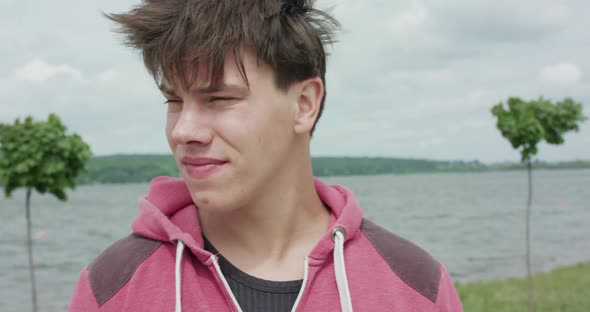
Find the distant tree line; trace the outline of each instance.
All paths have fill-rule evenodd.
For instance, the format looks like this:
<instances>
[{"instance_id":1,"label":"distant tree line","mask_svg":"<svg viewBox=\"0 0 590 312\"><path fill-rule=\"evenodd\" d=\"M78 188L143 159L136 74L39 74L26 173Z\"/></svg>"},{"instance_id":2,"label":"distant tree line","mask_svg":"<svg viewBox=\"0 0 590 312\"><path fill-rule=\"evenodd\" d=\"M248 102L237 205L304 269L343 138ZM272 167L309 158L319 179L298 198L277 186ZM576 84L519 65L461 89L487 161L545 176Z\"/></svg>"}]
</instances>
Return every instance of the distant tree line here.
<instances>
[{"instance_id":1,"label":"distant tree line","mask_svg":"<svg viewBox=\"0 0 590 312\"><path fill-rule=\"evenodd\" d=\"M459 171L484 170L486 166L477 161L472 161L468 162L462 161L437 161L421 159L387 158L377 157L316 157L312 158L314 175L319 176L363 175L390 174L401 174L427 172L438 172Z\"/></svg>"},{"instance_id":2,"label":"distant tree line","mask_svg":"<svg viewBox=\"0 0 590 312\"><path fill-rule=\"evenodd\" d=\"M436 172L474 172L512 170L525 170L526 166L520 163L507 163L487 165L476 160L470 161L438 161L422 159L390 158L380 157L312 157L314 176L325 176L366 175L423 173ZM79 177L80 184L124 183L139 183L148 182L156 176L181 176L171 155L113 155L92 157L87 164L88 172ZM590 161L582 161L551 163L539 161L535 162L536 169L557 169L590 168Z\"/></svg>"},{"instance_id":3,"label":"distant tree line","mask_svg":"<svg viewBox=\"0 0 590 312\"><path fill-rule=\"evenodd\" d=\"M173 158L171 155L113 155L111 156L98 156L90 159L87 165L88 171L78 179L81 184L126 183L135 183L148 182L155 177L160 176L181 176Z\"/></svg>"}]
</instances>

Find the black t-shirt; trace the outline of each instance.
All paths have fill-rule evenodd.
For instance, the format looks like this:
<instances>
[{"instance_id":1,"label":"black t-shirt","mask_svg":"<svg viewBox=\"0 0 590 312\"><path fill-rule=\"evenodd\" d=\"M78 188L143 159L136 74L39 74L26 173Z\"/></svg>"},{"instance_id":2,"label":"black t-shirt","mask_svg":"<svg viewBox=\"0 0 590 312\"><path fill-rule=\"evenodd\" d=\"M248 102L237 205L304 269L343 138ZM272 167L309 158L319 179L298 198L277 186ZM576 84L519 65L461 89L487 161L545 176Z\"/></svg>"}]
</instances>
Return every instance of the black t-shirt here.
<instances>
[{"instance_id":1,"label":"black t-shirt","mask_svg":"<svg viewBox=\"0 0 590 312\"><path fill-rule=\"evenodd\" d=\"M283 281L271 281L258 278L241 271L233 265L219 253L211 243L204 237L205 246L205 250L217 255L219 259L219 265L236 299L244 312L270 312L291 311L302 286L303 280Z\"/></svg>"}]
</instances>

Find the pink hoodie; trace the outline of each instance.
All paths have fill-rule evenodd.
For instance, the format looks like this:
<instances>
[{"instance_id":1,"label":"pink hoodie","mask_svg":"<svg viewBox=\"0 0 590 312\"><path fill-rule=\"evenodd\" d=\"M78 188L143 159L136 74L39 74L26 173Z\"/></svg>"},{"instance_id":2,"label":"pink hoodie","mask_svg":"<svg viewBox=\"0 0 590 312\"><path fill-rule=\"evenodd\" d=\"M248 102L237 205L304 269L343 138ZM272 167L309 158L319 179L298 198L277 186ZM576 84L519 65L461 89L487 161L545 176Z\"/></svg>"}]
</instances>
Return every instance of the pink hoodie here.
<instances>
[{"instance_id":1,"label":"pink hoodie","mask_svg":"<svg viewBox=\"0 0 590 312\"><path fill-rule=\"evenodd\" d=\"M110 246L82 270L69 306L69 311L127 311L131 312L168 311L242 311L219 268L216 256L203 249L204 244L199 225L197 212L186 185L182 179L160 177L153 180L148 195L139 201L140 214L132 223L133 233ZM320 198L332 211L331 231L325 234L305 260L305 274L302 288L292 311L399 311L403 312L450 311L462 311L462 307L446 268L417 246L362 217L362 210L349 190L340 186L328 186L316 179L315 186Z\"/></svg>"}]
</instances>

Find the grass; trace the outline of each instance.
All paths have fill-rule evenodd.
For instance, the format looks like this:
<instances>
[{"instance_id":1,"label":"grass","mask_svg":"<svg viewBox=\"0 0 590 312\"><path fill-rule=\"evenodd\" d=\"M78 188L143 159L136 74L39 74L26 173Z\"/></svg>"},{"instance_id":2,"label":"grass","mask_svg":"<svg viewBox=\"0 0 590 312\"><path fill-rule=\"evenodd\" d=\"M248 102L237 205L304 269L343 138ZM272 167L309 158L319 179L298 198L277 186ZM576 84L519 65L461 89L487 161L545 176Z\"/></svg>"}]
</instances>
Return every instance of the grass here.
<instances>
[{"instance_id":1,"label":"grass","mask_svg":"<svg viewBox=\"0 0 590 312\"><path fill-rule=\"evenodd\" d=\"M556 312L560 311L577 312L590 312L590 262L561 268L545 273L534 274L535 298L535 312ZM504 280L466 283L462 284L458 283L456 287L462 302L464 311L469 312L474 311L513 312L528 311L527 286L527 278L511 278Z\"/></svg>"}]
</instances>

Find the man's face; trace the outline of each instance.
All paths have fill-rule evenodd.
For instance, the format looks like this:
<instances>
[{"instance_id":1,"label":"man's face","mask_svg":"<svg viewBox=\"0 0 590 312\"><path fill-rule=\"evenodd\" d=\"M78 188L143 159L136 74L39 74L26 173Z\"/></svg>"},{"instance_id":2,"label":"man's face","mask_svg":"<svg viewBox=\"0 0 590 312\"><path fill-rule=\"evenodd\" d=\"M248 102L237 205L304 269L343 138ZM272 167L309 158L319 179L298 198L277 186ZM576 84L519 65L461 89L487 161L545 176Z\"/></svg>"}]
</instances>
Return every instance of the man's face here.
<instances>
[{"instance_id":1,"label":"man's face","mask_svg":"<svg viewBox=\"0 0 590 312\"><path fill-rule=\"evenodd\" d=\"M262 194L285 162L289 161L294 138L293 126L297 100L296 92L278 90L275 85L272 69L262 61L258 62L252 52L246 49L243 60L249 83L249 88L241 77L232 54L226 55L223 85L216 88L206 88L205 81L197 78L191 90L182 90L163 83L163 92L168 101L168 108L166 132L168 142L180 171L190 190L194 202L201 209L224 211L241 208Z\"/></svg>"}]
</instances>

